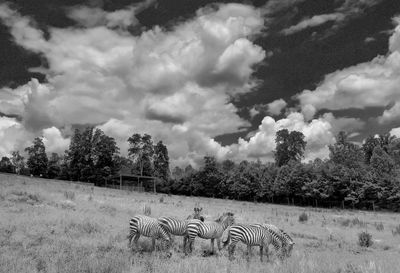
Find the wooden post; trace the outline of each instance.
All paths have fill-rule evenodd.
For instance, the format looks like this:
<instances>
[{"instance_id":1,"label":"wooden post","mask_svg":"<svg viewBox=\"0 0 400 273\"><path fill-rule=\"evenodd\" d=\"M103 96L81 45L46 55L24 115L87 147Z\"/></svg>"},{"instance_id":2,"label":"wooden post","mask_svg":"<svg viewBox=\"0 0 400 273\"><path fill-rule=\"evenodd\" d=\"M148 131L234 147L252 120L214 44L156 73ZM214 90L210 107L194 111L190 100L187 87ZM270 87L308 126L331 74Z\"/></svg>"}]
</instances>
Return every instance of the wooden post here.
<instances>
[{"instance_id":1,"label":"wooden post","mask_svg":"<svg viewBox=\"0 0 400 273\"><path fill-rule=\"evenodd\" d=\"M154 192L156 195L156 179L153 179Z\"/></svg>"},{"instance_id":2,"label":"wooden post","mask_svg":"<svg viewBox=\"0 0 400 273\"><path fill-rule=\"evenodd\" d=\"M372 203L373 210L375 213L375 208L374 201Z\"/></svg>"},{"instance_id":3,"label":"wooden post","mask_svg":"<svg viewBox=\"0 0 400 273\"><path fill-rule=\"evenodd\" d=\"M122 189L122 175L120 173L120 189Z\"/></svg>"},{"instance_id":4,"label":"wooden post","mask_svg":"<svg viewBox=\"0 0 400 273\"><path fill-rule=\"evenodd\" d=\"M342 201L342 209L344 209L344 201Z\"/></svg>"}]
</instances>

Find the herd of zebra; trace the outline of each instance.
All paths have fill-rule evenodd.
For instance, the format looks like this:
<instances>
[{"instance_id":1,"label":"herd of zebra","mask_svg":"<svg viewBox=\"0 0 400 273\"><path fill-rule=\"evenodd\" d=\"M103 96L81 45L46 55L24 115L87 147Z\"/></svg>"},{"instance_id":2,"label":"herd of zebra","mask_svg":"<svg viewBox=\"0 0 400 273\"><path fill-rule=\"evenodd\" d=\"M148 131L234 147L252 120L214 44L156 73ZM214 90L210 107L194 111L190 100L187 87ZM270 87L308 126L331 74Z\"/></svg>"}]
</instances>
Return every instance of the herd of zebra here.
<instances>
[{"instance_id":1,"label":"herd of zebra","mask_svg":"<svg viewBox=\"0 0 400 273\"><path fill-rule=\"evenodd\" d=\"M166 217L154 218L147 215L136 215L130 221L130 230L128 238L128 247L131 248L133 243L137 250L140 235L152 238L152 251L155 247L155 239L162 239L164 249L169 247L173 236L183 236L183 251L187 254L193 250L193 244L196 237L211 240L211 253L214 253L214 242L217 241L218 250L220 251L228 245L229 259L232 261L236 245L240 241L247 245L248 260L251 257L251 246L259 246L260 250L260 260L263 261L263 256L264 248L268 259L268 248L271 244L277 253L277 256L281 259L289 257L292 251L294 244L293 240L287 233L275 226L270 224L240 224L235 222L234 214L230 212L226 212L215 221L205 221L201 214L202 208L195 206L194 211L187 219L183 220L172 217ZM220 246L222 241L223 247Z\"/></svg>"}]
</instances>

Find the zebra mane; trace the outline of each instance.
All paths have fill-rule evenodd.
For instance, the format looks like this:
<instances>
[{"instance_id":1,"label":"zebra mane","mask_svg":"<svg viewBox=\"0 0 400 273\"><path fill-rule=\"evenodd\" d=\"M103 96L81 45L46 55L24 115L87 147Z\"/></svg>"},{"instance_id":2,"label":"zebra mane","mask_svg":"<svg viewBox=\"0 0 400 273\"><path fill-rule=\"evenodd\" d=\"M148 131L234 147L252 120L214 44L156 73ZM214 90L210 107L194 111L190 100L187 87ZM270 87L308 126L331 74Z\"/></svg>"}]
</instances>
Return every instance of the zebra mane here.
<instances>
[{"instance_id":1,"label":"zebra mane","mask_svg":"<svg viewBox=\"0 0 400 273\"><path fill-rule=\"evenodd\" d=\"M215 222L220 223L224 222L227 218L235 216L234 215L234 214L230 212L226 212L224 213L219 217L215 220Z\"/></svg>"}]
</instances>

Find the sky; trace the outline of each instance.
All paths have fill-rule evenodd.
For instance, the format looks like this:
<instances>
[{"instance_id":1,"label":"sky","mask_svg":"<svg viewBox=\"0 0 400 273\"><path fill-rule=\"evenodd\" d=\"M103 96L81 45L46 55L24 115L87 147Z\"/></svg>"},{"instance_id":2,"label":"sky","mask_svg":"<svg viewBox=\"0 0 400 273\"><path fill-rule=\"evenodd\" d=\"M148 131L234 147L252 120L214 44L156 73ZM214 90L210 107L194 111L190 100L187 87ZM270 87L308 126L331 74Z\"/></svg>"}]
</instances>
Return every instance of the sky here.
<instances>
[{"instance_id":1,"label":"sky","mask_svg":"<svg viewBox=\"0 0 400 273\"><path fill-rule=\"evenodd\" d=\"M276 131L286 128L303 132L307 144L304 161L329 157L328 145L335 143L335 135L342 130L347 132L351 141L360 144L369 135L389 133L400 137L400 2L396 0L320 0L214 1L160 0L130 1L93 0L85 1L40 0L32 1L15 0L0 2L0 156L9 155L14 150L23 151L36 136L42 136L48 152L62 153L67 149L73 129L95 126L116 139L122 155L126 155L128 147L127 138L135 133L149 133L155 142L161 140L167 145L172 166L200 165L204 156L214 156L219 160L250 160L273 161Z\"/></svg>"}]
</instances>

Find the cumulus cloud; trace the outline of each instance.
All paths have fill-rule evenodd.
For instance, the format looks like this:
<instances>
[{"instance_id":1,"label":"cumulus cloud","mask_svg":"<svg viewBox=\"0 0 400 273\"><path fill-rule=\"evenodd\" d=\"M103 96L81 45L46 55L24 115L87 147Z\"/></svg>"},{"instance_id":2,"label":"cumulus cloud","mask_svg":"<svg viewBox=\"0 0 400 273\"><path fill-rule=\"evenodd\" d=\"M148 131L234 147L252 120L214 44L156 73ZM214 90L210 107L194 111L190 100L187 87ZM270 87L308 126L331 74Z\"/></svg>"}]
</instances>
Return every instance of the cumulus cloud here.
<instances>
[{"instance_id":1,"label":"cumulus cloud","mask_svg":"<svg viewBox=\"0 0 400 273\"><path fill-rule=\"evenodd\" d=\"M392 128L389 133L391 134L389 135L397 136L395 137L400 138L400 127L396 127L398 128Z\"/></svg>"},{"instance_id":2,"label":"cumulus cloud","mask_svg":"<svg viewBox=\"0 0 400 273\"><path fill-rule=\"evenodd\" d=\"M273 115L277 115L281 114L282 110L286 107L287 103L282 99L279 99L272 102L267 105L268 107L268 112Z\"/></svg>"},{"instance_id":3,"label":"cumulus cloud","mask_svg":"<svg viewBox=\"0 0 400 273\"><path fill-rule=\"evenodd\" d=\"M258 158L266 160L273 160L273 152L276 146L275 139L276 132L282 129L294 130L302 132L305 136L307 143L305 154L305 160L312 160L318 157L323 158L328 157L328 149L327 145L334 143L335 140L332 126L328 120L324 118L314 119L310 122L307 122L302 114L297 112L294 112L289 114L286 118L276 120L269 116L264 117L263 121L256 132L247 140L240 138L238 144L232 145L232 154L235 154L242 159L247 158Z\"/></svg>"},{"instance_id":4,"label":"cumulus cloud","mask_svg":"<svg viewBox=\"0 0 400 273\"><path fill-rule=\"evenodd\" d=\"M62 154L68 147L70 143L70 139L68 138L64 138L61 133L59 129L55 127L51 127L43 130L43 143L45 144L47 152L56 153Z\"/></svg>"},{"instance_id":5,"label":"cumulus cloud","mask_svg":"<svg viewBox=\"0 0 400 273\"><path fill-rule=\"evenodd\" d=\"M60 131L62 127L77 124L95 124L117 140L123 154L126 149L126 140L133 133L149 133L157 140L161 139L168 145L173 162L196 162L207 153L221 158L227 155L229 148L220 146L213 138L218 135L236 132L250 126L249 122L239 117L235 106L229 102L230 97L240 93L249 92L259 83L252 76L256 66L265 59L265 51L251 41L263 31L264 23L261 11L251 6L239 4L223 4L198 10L193 18L178 24L169 31L156 27L146 31L139 36L134 36L120 29L136 23L134 7L110 13L96 8L76 7L69 11L69 15L80 23L84 28L48 28L48 38L38 29L30 18L21 15L4 4L0 6L0 19L9 29L16 43L25 49L42 54L47 60L49 67L46 73L47 83L40 83L35 79L15 89L3 88L0 112L21 116L21 122L14 125L31 137L43 134L48 151L62 151L69 141ZM3 143L4 151L12 149Z\"/></svg>"},{"instance_id":6,"label":"cumulus cloud","mask_svg":"<svg viewBox=\"0 0 400 273\"><path fill-rule=\"evenodd\" d=\"M389 107L378 120L382 123L392 121L400 115L398 103L400 99L400 48L397 40L400 35L400 29L398 25L389 40L389 51L387 56L378 56L371 61L363 63L326 75L322 83L314 90L306 90L297 96L303 108L315 108L315 110L325 109L334 110L340 110L353 108L364 109L367 107Z\"/></svg>"}]
</instances>

